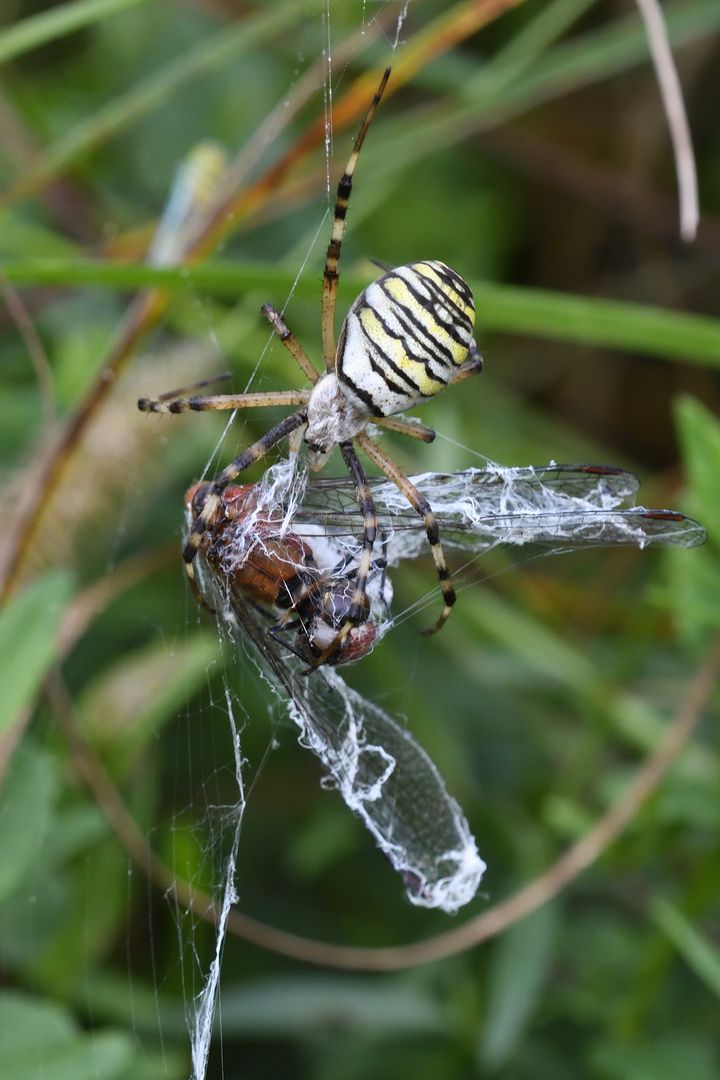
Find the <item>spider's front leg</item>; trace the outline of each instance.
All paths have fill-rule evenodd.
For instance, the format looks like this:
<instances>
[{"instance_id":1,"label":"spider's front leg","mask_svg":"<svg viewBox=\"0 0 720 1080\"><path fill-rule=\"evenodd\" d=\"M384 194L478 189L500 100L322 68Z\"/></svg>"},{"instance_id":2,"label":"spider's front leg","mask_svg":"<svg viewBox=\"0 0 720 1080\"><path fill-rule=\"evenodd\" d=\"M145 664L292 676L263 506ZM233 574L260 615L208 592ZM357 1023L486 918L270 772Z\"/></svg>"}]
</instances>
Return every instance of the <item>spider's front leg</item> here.
<instances>
[{"instance_id":1,"label":"spider's front leg","mask_svg":"<svg viewBox=\"0 0 720 1080\"><path fill-rule=\"evenodd\" d=\"M257 392L233 395L197 395L189 398L178 396L222 378L231 376L220 376L212 380L205 380L184 389L172 391L155 398L140 398L137 403L140 411L150 413L177 414L189 411L231 411L239 408L301 405L306 403L309 397L309 391L305 390Z\"/></svg>"},{"instance_id":2,"label":"spider's front leg","mask_svg":"<svg viewBox=\"0 0 720 1080\"><path fill-rule=\"evenodd\" d=\"M201 512L192 522L185 546L182 554L193 591L203 606L208 606L201 597L195 577L194 562L201 545L203 535L210 526L210 522L220 509L222 497L225 490L240 473L264 457L266 453L285 437L307 424L307 409L302 409L283 420L233 460L218 476L209 488Z\"/></svg>"}]
</instances>

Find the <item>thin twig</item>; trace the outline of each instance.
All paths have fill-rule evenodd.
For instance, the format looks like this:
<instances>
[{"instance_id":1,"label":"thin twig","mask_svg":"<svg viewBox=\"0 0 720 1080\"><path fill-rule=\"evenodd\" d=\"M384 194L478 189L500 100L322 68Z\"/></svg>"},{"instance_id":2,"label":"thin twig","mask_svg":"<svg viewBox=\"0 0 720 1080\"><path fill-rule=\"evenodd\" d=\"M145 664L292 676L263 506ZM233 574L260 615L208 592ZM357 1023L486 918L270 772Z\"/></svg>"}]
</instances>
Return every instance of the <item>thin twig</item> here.
<instances>
[{"instance_id":1,"label":"thin twig","mask_svg":"<svg viewBox=\"0 0 720 1080\"><path fill-rule=\"evenodd\" d=\"M51 369L47 356L32 319L21 297L7 276L4 269L0 266L0 294L13 321L24 342L30 359L35 371L42 402L42 421L44 429L48 429L54 420L55 400L53 378Z\"/></svg>"},{"instance_id":2,"label":"thin twig","mask_svg":"<svg viewBox=\"0 0 720 1080\"><path fill-rule=\"evenodd\" d=\"M679 78L672 54L661 6L658 0L636 0L646 31L652 60L655 70L668 123L676 165L680 211L680 236L686 242L694 241L699 221L699 205L697 176L693 147Z\"/></svg>"}]
</instances>

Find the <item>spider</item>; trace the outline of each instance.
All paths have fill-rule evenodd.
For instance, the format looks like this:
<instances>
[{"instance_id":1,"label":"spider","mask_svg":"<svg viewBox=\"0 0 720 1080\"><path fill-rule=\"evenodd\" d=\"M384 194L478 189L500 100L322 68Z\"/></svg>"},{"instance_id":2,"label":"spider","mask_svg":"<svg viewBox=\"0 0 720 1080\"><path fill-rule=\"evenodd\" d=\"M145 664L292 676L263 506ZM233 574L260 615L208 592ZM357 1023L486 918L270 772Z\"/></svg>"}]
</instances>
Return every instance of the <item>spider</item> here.
<instances>
[{"instance_id":1,"label":"spider","mask_svg":"<svg viewBox=\"0 0 720 1080\"><path fill-rule=\"evenodd\" d=\"M193 564L206 532L220 508L223 493L236 477L287 436L296 447L304 437L311 469L321 469L333 448L338 445L354 485L364 524L363 541L352 602L335 638L313 664L319 666L342 645L354 626L362 624L367 607L366 590L378 527L369 483L354 444L394 482L423 520L443 595L443 609L436 623L423 633L434 633L445 623L456 597L440 541L437 523L430 504L387 454L366 433L369 422L431 443L436 432L396 414L426 402L444 388L482 370L482 359L473 337L475 314L471 289L458 273L439 261L422 261L387 270L363 291L350 308L335 345L335 314L341 247L353 178L361 147L391 73L388 67L366 113L338 189L323 279L321 327L325 372L321 375L272 304L264 304L261 310L312 385L312 389L211 396L178 397L186 391L174 391L153 399L139 399L138 408L146 412L169 413L277 405L301 406L233 460L212 482L201 512L192 522L183 552L187 573L199 599Z\"/></svg>"}]
</instances>

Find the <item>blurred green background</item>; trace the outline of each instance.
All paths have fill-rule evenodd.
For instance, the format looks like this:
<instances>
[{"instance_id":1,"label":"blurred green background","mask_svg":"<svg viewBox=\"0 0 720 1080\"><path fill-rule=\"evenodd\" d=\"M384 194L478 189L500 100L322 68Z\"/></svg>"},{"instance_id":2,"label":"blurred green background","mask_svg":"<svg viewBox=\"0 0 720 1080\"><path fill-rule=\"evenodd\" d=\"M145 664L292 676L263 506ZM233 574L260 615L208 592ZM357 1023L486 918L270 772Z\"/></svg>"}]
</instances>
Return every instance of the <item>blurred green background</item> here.
<instances>
[{"instance_id":1,"label":"blurred green background","mask_svg":"<svg viewBox=\"0 0 720 1080\"><path fill-rule=\"evenodd\" d=\"M457 926L537 876L613 804L679 708L720 621L720 477L718 255L720 251L719 8L716 0L664 4L694 136L704 217L695 245L679 243L673 165L660 98L633 3L523 2L481 29L483 4L417 0L406 9L388 4L212 0L95 0L69 4L7 0L0 15L0 345L4 608L0 616L0 1033L4 1080L185 1077L191 1074L187 1017L214 955L214 933L146 875L150 850L175 879L209 891L219 882L234 784L226 686L242 733L247 802L239 849L239 911L305 938L369 948L415 942ZM341 106L356 77L390 63L396 69L359 163L342 263L341 310L372 275L371 258L391 264L438 257L459 270L475 289L485 373L427 405L421 418L440 432L430 448L387 436L384 442L406 470L455 470L491 459L509 466L585 460L629 467L642 478L641 502L685 510L708 526L709 544L696 551L604 550L531 560L524 551L496 551L458 571L459 602L442 635L419 637L440 604L430 557L394 573L396 615L424 596L430 608L405 619L347 681L408 723L466 812L488 868L481 895L455 919L410 907L393 872L337 796L320 790L318 767L286 723L269 720L270 700L189 593L180 559L184 489L206 469L217 470L282 414L260 409L224 431L227 415L141 417L134 402L231 368L235 390L298 386L295 367L258 314L261 302L283 305L301 274L285 317L312 357L319 360L320 280L330 221L321 119L331 84L336 113L330 157L334 185L371 92L360 86L346 118ZM708 709L689 746L620 839L554 901L496 939L443 961L382 974L343 972L292 960L229 935L222 957L221 1006L207 1074L212 1077L383 1078L477 1077L630 1080L720 1077L720 794L716 714ZM179 164L199 141L211 139L247 156L230 222L193 270L168 270L154 325L132 337L133 290L161 281L142 261ZM78 434L54 483L50 449L76 419ZM106 816L117 792L139 828L122 843L123 809ZM117 361L108 394L95 389L107 358Z\"/></svg>"}]
</instances>

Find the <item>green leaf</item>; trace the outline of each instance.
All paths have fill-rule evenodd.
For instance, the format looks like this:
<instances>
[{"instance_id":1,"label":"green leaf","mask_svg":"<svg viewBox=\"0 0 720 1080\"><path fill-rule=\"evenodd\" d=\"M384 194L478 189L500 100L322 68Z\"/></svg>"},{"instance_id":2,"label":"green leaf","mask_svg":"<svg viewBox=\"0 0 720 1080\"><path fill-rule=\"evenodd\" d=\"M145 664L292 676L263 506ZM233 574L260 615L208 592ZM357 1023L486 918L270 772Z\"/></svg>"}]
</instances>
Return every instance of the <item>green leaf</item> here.
<instances>
[{"instance_id":1,"label":"green leaf","mask_svg":"<svg viewBox=\"0 0 720 1080\"><path fill-rule=\"evenodd\" d=\"M669 584L667 591L658 591L658 600L672 608L675 621L686 644L692 648L699 648L720 626L720 562L717 557L720 546L720 512L717 495L720 472L720 424L714 415L698 401L686 396L677 401L675 412L688 489L683 508L700 520L707 530L709 543L696 552L668 551L665 555Z\"/></svg>"},{"instance_id":2,"label":"green leaf","mask_svg":"<svg viewBox=\"0 0 720 1080\"><path fill-rule=\"evenodd\" d=\"M42 847L48 830L51 826L59 788L59 782L51 755L36 748L27 740L17 748L0 794L0 901L10 894L34 863Z\"/></svg>"},{"instance_id":3,"label":"green leaf","mask_svg":"<svg viewBox=\"0 0 720 1080\"><path fill-rule=\"evenodd\" d=\"M720 503L718 499L718 481L720 477L720 421L703 405L692 397L683 397L678 401L675 411L679 437L688 480L691 512L697 516L707 528L709 537L716 547L720 548Z\"/></svg>"},{"instance_id":4,"label":"green leaf","mask_svg":"<svg viewBox=\"0 0 720 1080\"><path fill-rule=\"evenodd\" d=\"M715 1040L708 1037L679 1034L670 1034L639 1045L605 1044L598 1048L588 1063L590 1070L589 1075L597 1076L605 1080L678 1080L682 1077L690 1077L694 1080L718 1080L718 1058Z\"/></svg>"},{"instance_id":5,"label":"green leaf","mask_svg":"<svg viewBox=\"0 0 720 1080\"><path fill-rule=\"evenodd\" d=\"M23 257L30 250L36 257L59 258L77 258L77 245L61 234L35 221L30 221L19 212L12 211L3 215L0 230L0 253L4 258Z\"/></svg>"},{"instance_id":6,"label":"green leaf","mask_svg":"<svg viewBox=\"0 0 720 1080\"><path fill-rule=\"evenodd\" d=\"M680 911L668 901L658 897L650 906L650 916L671 941L691 969L705 984L716 997L720 998L720 951L703 938Z\"/></svg>"},{"instance_id":7,"label":"green leaf","mask_svg":"<svg viewBox=\"0 0 720 1080\"><path fill-rule=\"evenodd\" d=\"M187 637L181 644L175 643L171 648L163 639L125 656L93 681L78 702L78 711L84 720L84 729L98 745L119 743L134 752L156 733L157 729L170 719L207 680L209 670L218 658L218 642L214 634L201 632Z\"/></svg>"},{"instance_id":8,"label":"green leaf","mask_svg":"<svg viewBox=\"0 0 720 1080\"><path fill-rule=\"evenodd\" d=\"M0 685L3 689L0 699L0 735L14 723L20 713L29 707L38 691L40 684L56 657L56 634L59 623L70 596L70 581L66 574L54 571L37 579L15 598L0 614Z\"/></svg>"},{"instance_id":9,"label":"green leaf","mask_svg":"<svg viewBox=\"0 0 720 1080\"><path fill-rule=\"evenodd\" d=\"M13 992L0 993L0 1043L2 1047L2 1080L36 1080L43 1075L58 1080L114 1080L124 1075L136 1056L134 1039L130 1034L100 1031L89 1034L79 1031L74 1020L68 1011L50 1002Z\"/></svg>"},{"instance_id":10,"label":"green leaf","mask_svg":"<svg viewBox=\"0 0 720 1080\"><path fill-rule=\"evenodd\" d=\"M488 1004L479 1052L480 1059L485 1068L494 1071L509 1060L524 1036L530 1020L538 1005L553 957L558 923L558 910L555 904L547 904L505 933L496 944L490 975Z\"/></svg>"},{"instance_id":11,"label":"green leaf","mask_svg":"<svg viewBox=\"0 0 720 1080\"><path fill-rule=\"evenodd\" d=\"M664 559L669 579L668 590L657 590L658 601L670 607L676 624L686 644L692 648L697 648L707 641L709 635L720 629L720 563L713 547L707 546L691 553L680 549L669 549L665 554Z\"/></svg>"}]
</instances>

